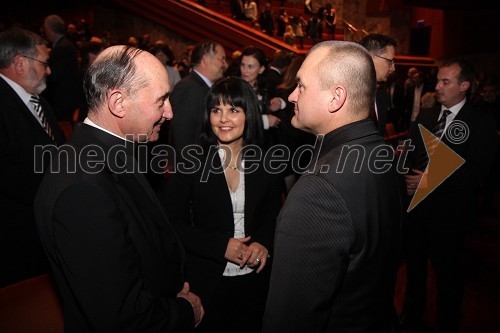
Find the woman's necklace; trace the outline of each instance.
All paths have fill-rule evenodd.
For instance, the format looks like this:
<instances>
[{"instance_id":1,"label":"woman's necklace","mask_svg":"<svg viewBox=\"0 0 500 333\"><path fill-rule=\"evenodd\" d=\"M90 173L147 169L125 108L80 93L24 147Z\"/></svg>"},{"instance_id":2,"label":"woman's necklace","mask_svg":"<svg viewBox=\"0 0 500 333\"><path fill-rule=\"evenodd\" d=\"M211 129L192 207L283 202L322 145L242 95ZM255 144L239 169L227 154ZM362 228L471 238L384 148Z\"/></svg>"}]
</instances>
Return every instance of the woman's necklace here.
<instances>
[{"instance_id":1,"label":"woman's necklace","mask_svg":"<svg viewBox=\"0 0 500 333\"><path fill-rule=\"evenodd\" d=\"M238 170L238 166L232 166L228 163L224 163L224 166L228 167L233 170Z\"/></svg>"}]
</instances>

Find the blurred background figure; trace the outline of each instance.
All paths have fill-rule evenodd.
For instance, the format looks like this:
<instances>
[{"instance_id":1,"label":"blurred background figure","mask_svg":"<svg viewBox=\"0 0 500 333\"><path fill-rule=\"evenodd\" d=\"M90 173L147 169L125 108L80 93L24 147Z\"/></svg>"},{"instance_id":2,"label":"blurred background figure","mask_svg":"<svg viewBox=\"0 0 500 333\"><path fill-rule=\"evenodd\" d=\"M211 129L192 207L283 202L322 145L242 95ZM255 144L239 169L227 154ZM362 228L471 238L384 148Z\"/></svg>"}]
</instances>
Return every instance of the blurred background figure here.
<instances>
[{"instance_id":1,"label":"blurred background figure","mask_svg":"<svg viewBox=\"0 0 500 333\"><path fill-rule=\"evenodd\" d=\"M179 71L175 67L174 60L174 55L171 49L168 45L163 42L157 42L154 46L149 47L149 52L156 56L165 66L167 70L170 86L171 91L175 86L181 79Z\"/></svg>"},{"instance_id":2,"label":"blurred background figure","mask_svg":"<svg viewBox=\"0 0 500 333\"><path fill-rule=\"evenodd\" d=\"M80 107L83 94L83 89L80 83L79 70L78 51L76 47L66 35L66 25L63 19L57 15L50 15L45 17L43 24L43 30L47 39L51 44L49 63L51 72L47 79L47 88L43 94L52 106L56 116L66 134L66 138L71 133L75 111Z\"/></svg>"}]
</instances>

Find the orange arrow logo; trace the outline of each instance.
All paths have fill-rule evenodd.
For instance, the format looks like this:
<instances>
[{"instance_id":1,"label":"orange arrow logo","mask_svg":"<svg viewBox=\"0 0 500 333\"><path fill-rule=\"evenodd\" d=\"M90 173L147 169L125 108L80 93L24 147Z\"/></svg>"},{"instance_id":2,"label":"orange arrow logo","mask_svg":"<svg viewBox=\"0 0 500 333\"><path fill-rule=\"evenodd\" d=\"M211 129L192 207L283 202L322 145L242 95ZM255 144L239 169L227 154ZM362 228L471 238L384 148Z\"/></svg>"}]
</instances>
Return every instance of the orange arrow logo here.
<instances>
[{"instance_id":1,"label":"orange arrow logo","mask_svg":"<svg viewBox=\"0 0 500 333\"><path fill-rule=\"evenodd\" d=\"M419 124L420 133L421 133L429 159L429 162L426 170L409 205L407 212L411 211L415 207L431 193L435 189L458 169L466 161L423 126Z\"/></svg>"}]
</instances>

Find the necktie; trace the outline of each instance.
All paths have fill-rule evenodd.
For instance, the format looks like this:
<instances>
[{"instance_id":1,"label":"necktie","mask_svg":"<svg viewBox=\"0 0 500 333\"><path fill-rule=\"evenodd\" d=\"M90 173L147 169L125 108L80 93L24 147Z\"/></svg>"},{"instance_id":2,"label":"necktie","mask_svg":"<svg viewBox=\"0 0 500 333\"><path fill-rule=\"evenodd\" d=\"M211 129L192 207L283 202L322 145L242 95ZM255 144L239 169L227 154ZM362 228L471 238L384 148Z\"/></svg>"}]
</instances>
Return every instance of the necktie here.
<instances>
[{"instance_id":1,"label":"necktie","mask_svg":"<svg viewBox=\"0 0 500 333\"><path fill-rule=\"evenodd\" d=\"M44 129L47 133L50 138L55 142L55 139L51 128L46 118L41 105L40 100L38 95L32 95L30 102L34 104L34 108L41 122Z\"/></svg>"},{"instance_id":2,"label":"necktie","mask_svg":"<svg viewBox=\"0 0 500 333\"><path fill-rule=\"evenodd\" d=\"M423 171L427 166L429 159L428 153L431 154L434 150L435 147L440 140L444 130L446 123L447 117L451 114L451 110L444 110L442 115L437 124L432 130L432 132L436 138L429 142L427 148L422 150L415 168Z\"/></svg>"},{"instance_id":3,"label":"necktie","mask_svg":"<svg viewBox=\"0 0 500 333\"><path fill-rule=\"evenodd\" d=\"M439 120L437 124L433 129L433 134L439 139L440 139L442 135L446 124L446 120L449 114L450 116L451 112L450 110L444 110L440 120Z\"/></svg>"}]
</instances>

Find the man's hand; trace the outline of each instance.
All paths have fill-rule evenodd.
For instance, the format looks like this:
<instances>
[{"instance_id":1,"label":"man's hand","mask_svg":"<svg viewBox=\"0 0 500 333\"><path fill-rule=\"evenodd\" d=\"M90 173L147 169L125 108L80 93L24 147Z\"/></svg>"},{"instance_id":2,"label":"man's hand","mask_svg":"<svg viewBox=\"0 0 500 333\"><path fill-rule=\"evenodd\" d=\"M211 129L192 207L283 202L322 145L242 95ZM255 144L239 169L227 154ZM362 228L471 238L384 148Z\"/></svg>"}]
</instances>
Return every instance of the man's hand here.
<instances>
[{"instance_id":1,"label":"man's hand","mask_svg":"<svg viewBox=\"0 0 500 333\"><path fill-rule=\"evenodd\" d=\"M417 169L411 169L414 174L410 175L405 175L406 184L407 190L408 195L413 195L416 191L420 183L420 188L426 188L427 186L427 173L419 170Z\"/></svg>"},{"instance_id":2,"label":"man's hand","mask_svg":"<svg viewBox=\"0 0 500 333\"><path fill-rule=\"evenodd\" d=\"M185 282L184 283L182 290L177 294L177 297L181 297L187 300L191 305L193 309L194 315L195 328L196 327L197 327L201 321L204 315L204 309L202 305L201 300L198 296L188 290L190 289L189 284L189 283Z\"/></svg>"}]
</instances>

